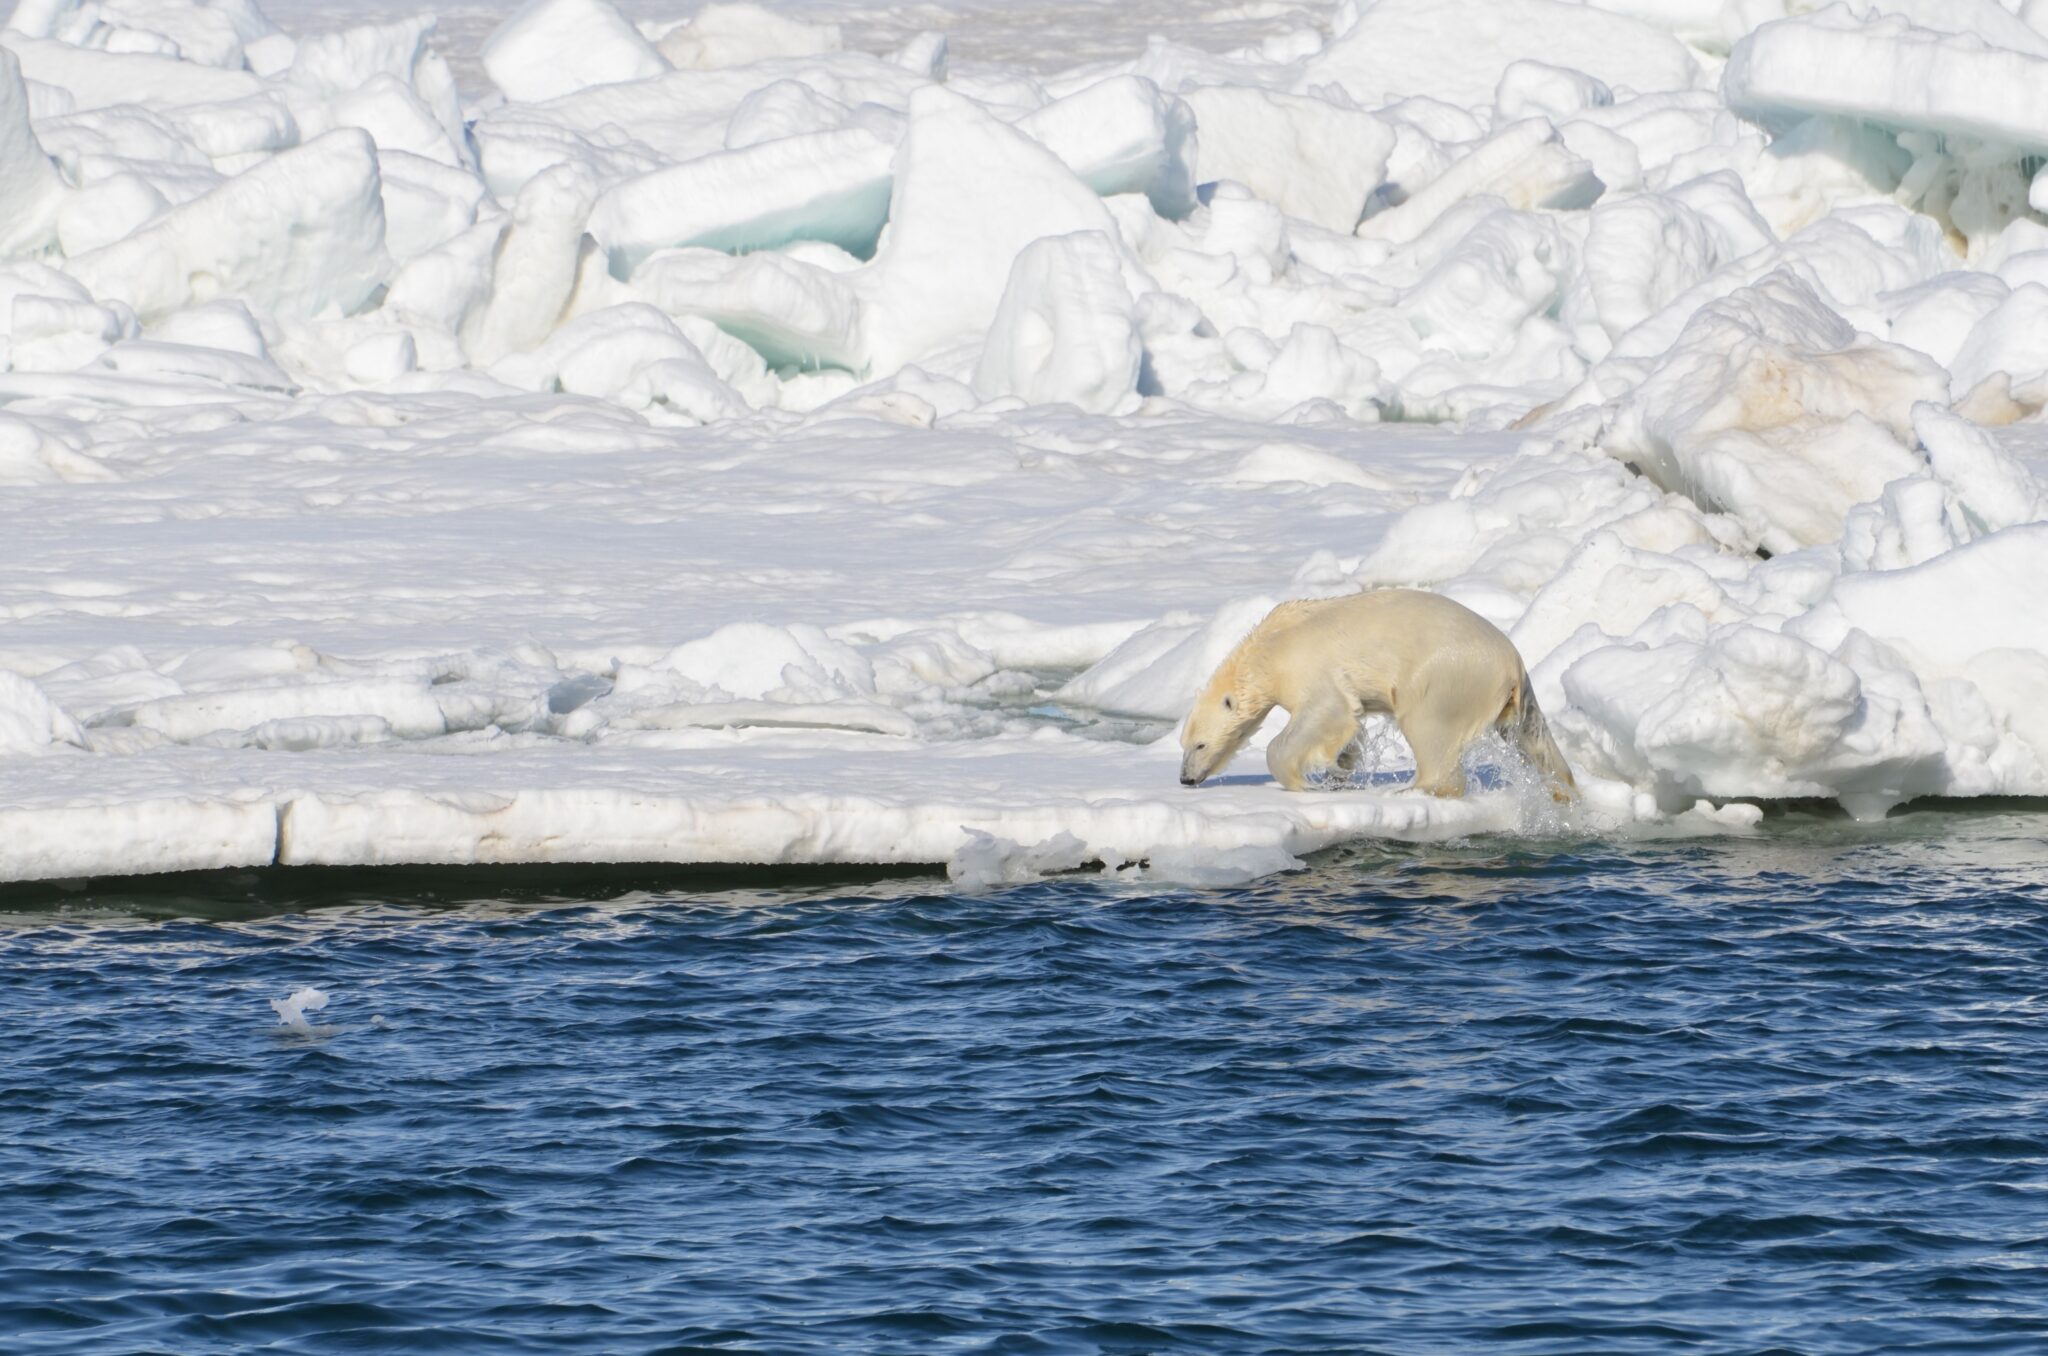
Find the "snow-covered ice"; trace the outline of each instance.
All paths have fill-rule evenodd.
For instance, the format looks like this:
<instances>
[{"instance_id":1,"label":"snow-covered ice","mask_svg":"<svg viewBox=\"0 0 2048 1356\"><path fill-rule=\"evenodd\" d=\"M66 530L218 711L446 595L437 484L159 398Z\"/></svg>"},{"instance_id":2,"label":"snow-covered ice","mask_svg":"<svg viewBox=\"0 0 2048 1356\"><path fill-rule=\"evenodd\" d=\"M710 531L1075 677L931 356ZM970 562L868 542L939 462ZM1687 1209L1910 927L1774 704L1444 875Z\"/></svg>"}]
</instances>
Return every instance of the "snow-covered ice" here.
<instances>
[{"instance_id":1,"label":"snow-covered ice","mask_svg":"<svg viewBox=\"0 0 2048 1356\"><path fill-rule=\"evenodd\" d=\"M673 11L573 0L363 13L313 0L19 0L0 44L0 881L262 864L573 861L944 864L968 888L1098 864L1169 881L1243 880L1349 838L1511 832L1742 831L1769 799L1827 797L1868 818L1918 796L2048 795L2048 432L2047 6L1935 0L1360 0L1308 5L711 4ZM1468 801L1402 790L1398 737L1360 783L1288 795L1250 758L1216 786L1180 788L1171 728L1209 669L1274 601L1393 584L1440 589L1509 631L1586 795L1563 822L1499 768Z\"/></svg>"}]
</instances>

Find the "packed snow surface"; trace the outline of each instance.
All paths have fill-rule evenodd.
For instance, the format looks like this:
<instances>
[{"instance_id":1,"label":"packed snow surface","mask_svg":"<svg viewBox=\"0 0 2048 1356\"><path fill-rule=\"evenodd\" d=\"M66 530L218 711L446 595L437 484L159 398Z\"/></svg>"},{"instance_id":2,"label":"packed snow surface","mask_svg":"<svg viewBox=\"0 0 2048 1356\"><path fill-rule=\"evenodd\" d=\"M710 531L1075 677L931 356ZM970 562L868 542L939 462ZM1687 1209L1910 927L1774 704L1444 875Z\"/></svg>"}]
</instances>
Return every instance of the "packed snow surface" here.
<instances>
[{"instance_id":1,"label":"packed snow surface","mask_svg":"<svg viewBox=\"0 0 2048 1356\"><path fill-rule=\"evenodd\" d=\"M1769 799L1830 797L1865 818L1917 796L2048 795L2048 431L2048 6L1981 0L1378 0L1327 5L705 5L671 12L586 0L457 6L436 17L280 0L19 0L0 45L0 881L256 864L569 861L943 864L969 888L1078 868L1220 883L1279 869L1348 837L1743 829ZM1218 783L1180 788L1173 727L1207 673L1273 602L1395 584L1443 591L1509 632L1585 795L1560 812L1498 748L1477 749L1474 795L1443 802L1409 791L1399 735L1375 721L1360 774L1296 795L1271 784L1256 746Z\"/></svg>"}]
</instances>

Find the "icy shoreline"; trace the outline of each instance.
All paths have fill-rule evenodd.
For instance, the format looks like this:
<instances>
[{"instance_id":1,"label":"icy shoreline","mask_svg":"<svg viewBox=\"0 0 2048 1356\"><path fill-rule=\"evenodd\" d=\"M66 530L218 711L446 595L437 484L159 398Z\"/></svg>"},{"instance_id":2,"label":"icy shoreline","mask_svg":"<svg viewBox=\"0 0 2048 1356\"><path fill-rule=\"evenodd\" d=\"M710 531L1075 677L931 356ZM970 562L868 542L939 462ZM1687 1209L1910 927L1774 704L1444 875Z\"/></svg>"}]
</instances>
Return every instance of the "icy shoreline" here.
<instances>
[{"instance_id":1,"label":"icy shoreline","mask_svg":"<svg viewBox=\"0 0 2048 1356\"><path fill-rule=\"evenodd\" d=\"M910 745L883 737L779 738L706 732L628 749L547 748L332 755L185 750L132 757L120 799L109 799L84 759L40 763L35 777L0 777L0 880L39 880L252 866L577 863L953 865L956 875L987 882L1098 862L1113 868L1145 862L1149 879L1225 883L1289 866L1295 858L1359 836L1430 840L1515 829L1522 807L1509 791L1446 802L1414 793L1350 790L1294 795L1250 775L1193 794L1172 784L1173 761L1155 749L1055 738L1002 738L973 749Z\"/></svg>"}]
</instances>

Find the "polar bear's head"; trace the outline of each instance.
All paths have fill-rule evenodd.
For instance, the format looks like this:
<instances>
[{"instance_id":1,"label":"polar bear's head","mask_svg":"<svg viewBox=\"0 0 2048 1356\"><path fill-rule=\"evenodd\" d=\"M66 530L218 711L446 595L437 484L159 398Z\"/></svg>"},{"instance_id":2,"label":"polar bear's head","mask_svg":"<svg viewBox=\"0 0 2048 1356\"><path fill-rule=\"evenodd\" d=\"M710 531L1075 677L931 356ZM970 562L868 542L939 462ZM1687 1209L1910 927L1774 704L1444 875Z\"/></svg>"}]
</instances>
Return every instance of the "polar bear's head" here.
<instances>
[{"instance_id":1,"label":"polar bear's head","mask_svg":"<svg viewBox=\"0 0 2048 1356\"><path fill-rule=\"evenodd\" d=\"M1251 674L1240 653L1233 653L1214 673L1191 708L1181 730L1182 764L1180 778L1183 785L1194 786L1221 770L1262 723L1274 704L1250 679Z\"/></svg>"}]
</instances>

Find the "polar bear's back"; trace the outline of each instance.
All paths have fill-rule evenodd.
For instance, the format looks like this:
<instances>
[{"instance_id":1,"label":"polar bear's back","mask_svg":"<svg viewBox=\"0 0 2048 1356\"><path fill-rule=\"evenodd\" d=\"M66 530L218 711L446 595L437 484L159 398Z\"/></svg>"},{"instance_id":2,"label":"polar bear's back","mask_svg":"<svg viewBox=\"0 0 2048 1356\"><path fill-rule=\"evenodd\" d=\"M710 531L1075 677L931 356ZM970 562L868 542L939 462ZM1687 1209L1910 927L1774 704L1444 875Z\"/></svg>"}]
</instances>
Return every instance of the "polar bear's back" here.
<instances>
[{"instance_id":1,"label":"polar bear's back","mask_svg":"<svg viewBox=\"0 0 2048 1356\"><path fill-rule=\"evenodd\" d=\"M1524 682L1523 662L1511 642L1499 629L1471 609L1440 595L1410 589L1384 589L1332 598L1300 600L1278 605L1253 633L1267 672L1275 677L1337 672L1344 675L1343 685L1372 705L1399 686L1430 683L1433 677L1494 675L1505 693Z\"/></svg>"}]
</instances>

